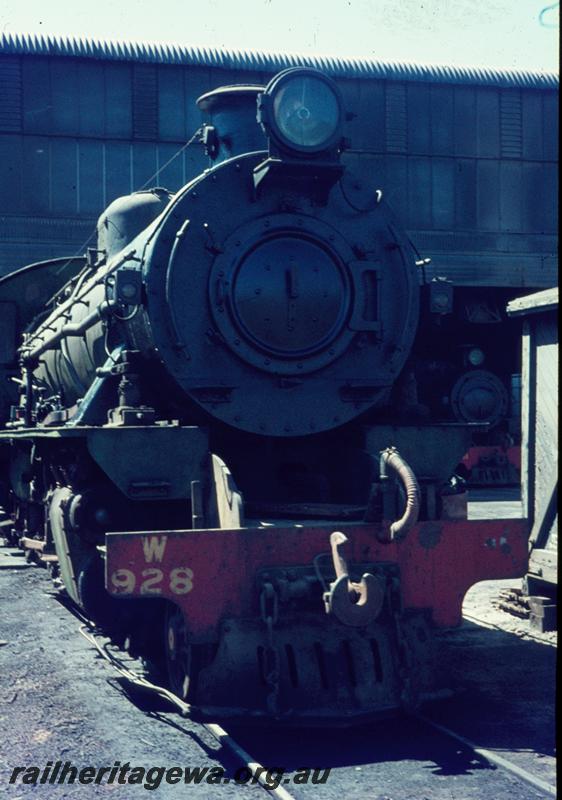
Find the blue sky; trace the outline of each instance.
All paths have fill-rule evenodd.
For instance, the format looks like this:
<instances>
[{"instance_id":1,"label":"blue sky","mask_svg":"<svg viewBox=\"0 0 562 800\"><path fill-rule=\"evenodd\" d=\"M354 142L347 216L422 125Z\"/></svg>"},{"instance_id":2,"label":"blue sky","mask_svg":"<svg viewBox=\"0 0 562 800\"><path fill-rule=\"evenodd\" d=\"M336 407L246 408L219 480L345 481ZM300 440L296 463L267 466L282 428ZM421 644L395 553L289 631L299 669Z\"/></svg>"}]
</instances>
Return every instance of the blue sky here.
<instances>
[{"instance_id":1,"label":"blue sky","mask_svg":"<svg viewBox=\"0 0 562 800\"><path fill-rule=\"evenodd\" d=\"M175 43L190 45L332 55L386 60L558 71L558 5L547 0L327 0L75 0L3 0L0 4L0 31L6 33L22 32Z\"/></svg>"}]
</instances>

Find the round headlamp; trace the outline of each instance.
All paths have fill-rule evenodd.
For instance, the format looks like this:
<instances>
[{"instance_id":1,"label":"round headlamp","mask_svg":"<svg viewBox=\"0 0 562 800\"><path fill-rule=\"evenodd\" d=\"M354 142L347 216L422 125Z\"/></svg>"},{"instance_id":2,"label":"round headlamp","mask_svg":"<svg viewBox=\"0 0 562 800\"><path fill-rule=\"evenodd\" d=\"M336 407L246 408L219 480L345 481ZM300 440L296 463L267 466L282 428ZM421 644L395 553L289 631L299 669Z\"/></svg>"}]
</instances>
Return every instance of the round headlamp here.
<instances>
[{"instance_id":1,"label":"round headlamp","mask_svg":"<svg viewBox=\"0 0 562 800\"><path fill-rule=\"evenodd\" d=\"M310 68L291 68L280 73L271 80L260 98L258 108L258 119L261 123L265 132L275 144L283 150L288 150L300 155L322 153L335 147L341 138L343 115L343 104L339 90L332 80L317 70Z\"/></svg>"}]
</instances>

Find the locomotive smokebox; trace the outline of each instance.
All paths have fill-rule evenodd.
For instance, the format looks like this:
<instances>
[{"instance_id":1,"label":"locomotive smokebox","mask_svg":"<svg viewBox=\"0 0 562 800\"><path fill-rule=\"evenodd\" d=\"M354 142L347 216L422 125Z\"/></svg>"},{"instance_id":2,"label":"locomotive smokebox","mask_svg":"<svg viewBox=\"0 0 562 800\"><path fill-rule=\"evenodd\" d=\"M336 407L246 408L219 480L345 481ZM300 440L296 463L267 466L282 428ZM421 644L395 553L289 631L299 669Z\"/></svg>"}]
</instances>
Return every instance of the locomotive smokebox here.
<instances>
[{"instance_id":1,"label":"locomotive smokebox","mask_svg":"<svg viewBox=\"0 0 562 800\"><path fill-rule=\"evenodd\" d=\"M342 192L332 191L324 205L314 203L314 187L302 182L288 195L287 182L271 180L256 204L252 175L263 159L263 153L251 153L224 161L181 191L160 218L143 251L143 269L152 340L165 369L186 395L212 416L237 429L260 435L287 437L303 436L339 427L365 411L383 406L410 352L418 323L419 281L413 252L388 208L382 202L363 213L349 206ZM137 316L130 324L139 325L144 318Z\"/></svg>"},{"instance_id":2,"label":"locomotive smokebox","mask_svg":"<svg viewBox=\"0 0 562 800\"><path fill-rule=\"evenodd\" d=\"M207 126L206 137L207 152L216 164L232 157L246 153L266 150L267 142L263 131L257 123L256 114L256 102L259 93L263 92L264 87L255 85L236 85L220 87L201 96L197 101L198 108L210 116L212 126Z\"/></svg>"}]
</instances>

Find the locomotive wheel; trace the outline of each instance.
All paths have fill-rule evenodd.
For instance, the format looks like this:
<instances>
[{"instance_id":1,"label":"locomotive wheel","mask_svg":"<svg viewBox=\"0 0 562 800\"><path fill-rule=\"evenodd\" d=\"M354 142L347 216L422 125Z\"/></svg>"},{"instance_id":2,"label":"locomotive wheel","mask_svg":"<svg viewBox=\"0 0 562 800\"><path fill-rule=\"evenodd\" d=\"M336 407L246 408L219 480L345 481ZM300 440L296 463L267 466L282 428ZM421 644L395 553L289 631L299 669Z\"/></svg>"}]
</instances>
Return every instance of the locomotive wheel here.
<instances>
[{"instance_id":1,"label":"locomotive wheel","mask_svg":"<svg viewBox=\"0 0 562 800\"><path fill-rule=\"evenodd\" d=\"M185 700L193 696L194 682L194 667L193 648L189 640L189 636L182 611L175 605L170 604L166 611L165 620L165 644L167 676L170 688L180 699Z\"/></svg>"}]
</instances>

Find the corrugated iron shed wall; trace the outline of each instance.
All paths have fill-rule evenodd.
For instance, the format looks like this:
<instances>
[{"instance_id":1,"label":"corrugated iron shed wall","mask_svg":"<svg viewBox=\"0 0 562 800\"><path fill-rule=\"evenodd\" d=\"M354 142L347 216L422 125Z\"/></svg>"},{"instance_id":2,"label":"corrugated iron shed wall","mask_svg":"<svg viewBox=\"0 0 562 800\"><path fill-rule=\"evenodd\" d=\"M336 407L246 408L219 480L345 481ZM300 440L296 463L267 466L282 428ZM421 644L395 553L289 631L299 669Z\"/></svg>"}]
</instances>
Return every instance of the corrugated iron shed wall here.
<instances>
[{"instance_id":1,"label":"corrugated iron shed wall","mask_svg":"<svg viewBox=\"0 0 562 800\"><path fill-rule=\"evenodd\" d=\"M202 121L194 100L206 90L222 84L242 82L265 83L280 67L310 62L337 77L349 110L356 114L345 130L353 149L344 157L374 189L379 187L404 220L419 250L432 257L435 274L448 274L460 283L536 287L552 285L556 276L555 237L557 222L557 80L551 75L401 65L151 46L2 36L0 46L0 273L41 258L75 252L91 233L96 216L115 197L140 188L147 182L176 189L207 165L202 151L192 146L170 161Z\"/></svg>"}]
</instances>

